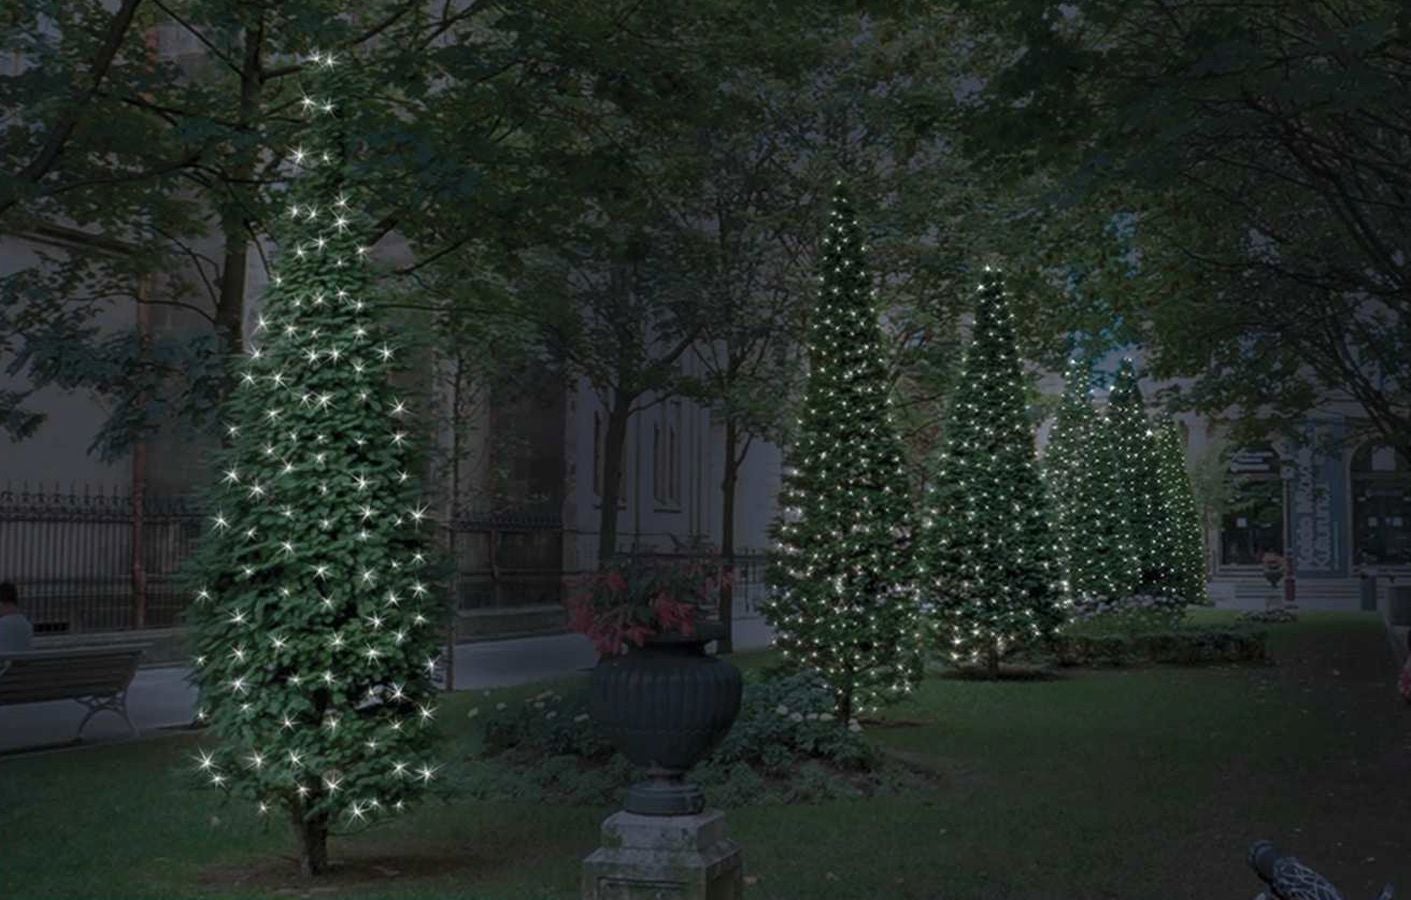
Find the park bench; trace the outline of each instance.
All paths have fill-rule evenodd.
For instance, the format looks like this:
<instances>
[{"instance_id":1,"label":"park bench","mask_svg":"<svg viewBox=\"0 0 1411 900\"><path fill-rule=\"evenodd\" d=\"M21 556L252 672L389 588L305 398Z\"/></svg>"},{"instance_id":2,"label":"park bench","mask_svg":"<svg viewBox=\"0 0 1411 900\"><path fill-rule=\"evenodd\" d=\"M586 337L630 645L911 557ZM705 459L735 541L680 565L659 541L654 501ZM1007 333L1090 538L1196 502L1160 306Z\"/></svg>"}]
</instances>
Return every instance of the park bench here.
<instances>
[{"instance_id":1,"label":"park bench","mask_svg":"<svg viewBox=\"0 0 1411 900\"><path fill-rule=\"evenodd\" d=\"M140 657L149 645L144 643L34 650L0 654L0 706L72 699L89 710L79 725L75 740L80 738L85 725L100 712L111 711L123 717L135 737L138 731L126 709L126 692L137 670Z\"/></svg>"}]
</instances>

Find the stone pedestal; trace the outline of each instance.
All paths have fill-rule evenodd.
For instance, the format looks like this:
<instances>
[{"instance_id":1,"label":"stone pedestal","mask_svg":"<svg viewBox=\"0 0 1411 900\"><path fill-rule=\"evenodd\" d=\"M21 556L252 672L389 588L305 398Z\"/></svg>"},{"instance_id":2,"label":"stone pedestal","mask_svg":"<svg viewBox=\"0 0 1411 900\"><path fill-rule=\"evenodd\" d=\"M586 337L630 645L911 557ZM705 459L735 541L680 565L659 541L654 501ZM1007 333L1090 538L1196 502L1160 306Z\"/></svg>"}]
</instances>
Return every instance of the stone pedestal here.
<instances>
[{"instance_id":1,"label":"stone pedestal","mask_svg":"<svg viewBox=\"0 0 1411 900\"><path fill-rule=\"evenodd\" d=\"M716 809L687 816L645 816L620 811L607 818L602 825L602 845L583 861L582 900L739 900L742 896L742 856L739 844L727 837L724 813Z\"/></svg>"}]
</instances>

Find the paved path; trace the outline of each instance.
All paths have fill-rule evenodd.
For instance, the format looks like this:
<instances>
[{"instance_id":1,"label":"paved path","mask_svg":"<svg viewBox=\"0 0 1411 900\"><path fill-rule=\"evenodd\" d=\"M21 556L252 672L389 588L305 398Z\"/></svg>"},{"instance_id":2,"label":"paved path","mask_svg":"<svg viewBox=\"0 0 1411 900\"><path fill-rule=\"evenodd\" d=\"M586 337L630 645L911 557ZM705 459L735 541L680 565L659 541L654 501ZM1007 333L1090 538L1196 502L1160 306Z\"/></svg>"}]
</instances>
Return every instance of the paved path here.
<instances>
[{"instance_id":1,"label":"paved path","mask_svg":"<svg viewBox=\"0 0 1411 900\"><path fill-rule=\"evenodd\" d=\"M590 669L598 657L587 639L576 633L549 636L458 644L455 656L455 681L458 691L510 686L561 677ZM139 670L128 693L128 710L141 732L188 724L193 718L197 691L186 681L190 670L184 666L165 666ZM72 700L0 707L0 753L70 742L85 710ZM760 617L736 619L736 649L756 649L768 646L773 632ZM103 712L90 721L84 730L84 743L126 738L129 731L118 715Z\"/></svg>"}]
</instances>

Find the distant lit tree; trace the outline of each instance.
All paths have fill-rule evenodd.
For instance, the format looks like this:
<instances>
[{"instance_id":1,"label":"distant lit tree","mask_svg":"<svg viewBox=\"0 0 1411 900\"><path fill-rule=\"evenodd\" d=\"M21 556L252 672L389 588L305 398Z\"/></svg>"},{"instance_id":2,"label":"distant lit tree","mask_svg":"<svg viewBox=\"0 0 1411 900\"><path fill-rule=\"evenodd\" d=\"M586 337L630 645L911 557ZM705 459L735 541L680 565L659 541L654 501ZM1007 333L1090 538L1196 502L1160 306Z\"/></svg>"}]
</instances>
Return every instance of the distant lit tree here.
<instances>
[{"instance_id":1,"label":"distant lit tree","mask_svg":"<svg viewBox=\"0 0 1411 900\"><path fill-rule=\"evenodd\" d=\"M1168 592L1175 599L1185 604L1208 605L1210 600L1207 592L1202 518L1198 508L1181 437L1174 422L1167 418L1155 425L1158 451L1158 481L1161 489L1160 548L1167 557L1170 570Z\"/></svg>"},{"instance_id":2,"label":"distant lit tree","mask_svg":"<svg viewBox=\"0 0 1411 900\"><path fill-rule=\"evenodd\" d=\"M809 370L802 413L781 494L781 515L768 576L777 593L765 610L788 666L820 672L834 691L837 717L846 724L861 710L906 695L920 677L922 639L910 546L910 498L901 442L891 421L889 382L873 288L865 266L861 233L846 192L840 184L835 190L822 261L820 297L811 320L808 340Z\"/></svg>"},{"instance_id":3,"label":"distant lit tree","mask_svg":"<svg viewBox=\"0 0 1411 900\"><path fill-rule=\"evenodd\" d=\"M1049 636L1066 619L1066 601L1046 490L1036 460L1034 433L1027 414L1022 368L1017 352L1014 318L1000 273L986 269L978 293L973 339L966 353L959 382L945 420L943 442L918 541L923 570L923 589L933 602L934 630L940 650L956 662L981 663L995 676L1003 656L1012 649Z\"/></svg>"},{"instance_id":4,"label":"distant lit tree","mask_svg":"<svg viewBox=\"0 0 1411 900\"><path fill-rule=\"evenodd\" d=\"M1117 604L1136 588L1137 562L1128 538L1127 519L1119 497L1119 467L1110 423L1094 409L1092 398L1093 373L1090 360L1076 358L1069 363L1063 397L1044 458L1044 470L1052 501L1060 556L1072 600L1079 611Z\"/></svg>"}]
</instances>

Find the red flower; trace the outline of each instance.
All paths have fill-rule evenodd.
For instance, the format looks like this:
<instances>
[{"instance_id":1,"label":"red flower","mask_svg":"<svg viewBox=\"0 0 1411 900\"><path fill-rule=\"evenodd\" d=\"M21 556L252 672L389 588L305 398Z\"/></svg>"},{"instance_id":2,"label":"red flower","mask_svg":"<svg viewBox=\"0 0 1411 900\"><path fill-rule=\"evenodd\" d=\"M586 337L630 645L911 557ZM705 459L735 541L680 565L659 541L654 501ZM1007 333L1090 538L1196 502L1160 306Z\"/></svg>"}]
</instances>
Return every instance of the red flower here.
<instances>
[{"instance_id":1,"label":"red flower","mask_svg":"<svg viewBox=\"0 0 1411 900\"><path fill-rule=\"evenodd\" d=\"M695 607L691 604L679 602L662 593L653 601L652 608L664 631L674 631L688 636L694 634Z\"/></svg>"},{"instance_id":2,"label":"red flower","mask_svg":"<svg viewBox=\"0 0 1411 900\"><path fill-rule=\"evenodd\" d=\"M628 643L640 646L648 639L662 633L695 634L698 610L711 601L718 579L715 568L699 564L631 562L611 562L602 570L580 580L581 590L565 598L569 628L587 635L602 655L622 653Z\"/></svg>"}]
</instances>

